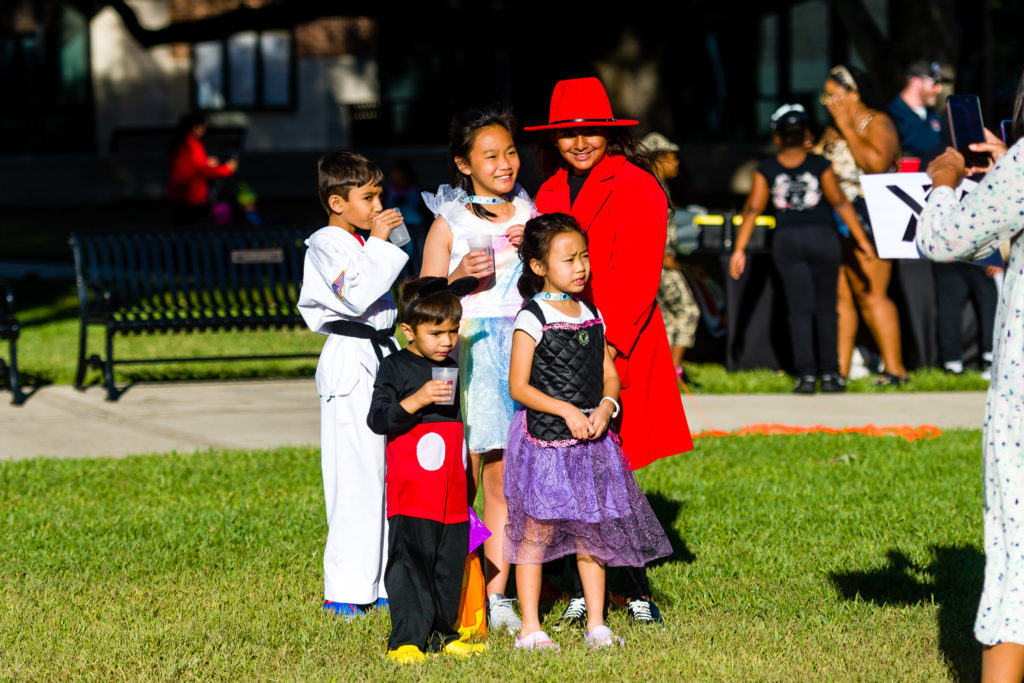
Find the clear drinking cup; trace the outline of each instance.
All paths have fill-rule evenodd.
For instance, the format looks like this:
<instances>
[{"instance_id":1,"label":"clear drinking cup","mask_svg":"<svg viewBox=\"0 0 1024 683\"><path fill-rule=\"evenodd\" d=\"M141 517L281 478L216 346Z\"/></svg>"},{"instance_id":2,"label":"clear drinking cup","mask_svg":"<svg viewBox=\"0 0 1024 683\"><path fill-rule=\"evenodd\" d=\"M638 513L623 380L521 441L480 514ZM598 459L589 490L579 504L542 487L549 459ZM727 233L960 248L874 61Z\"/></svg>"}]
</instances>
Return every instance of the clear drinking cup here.
<instances>
[{"instance_id":1,"label":"clear drinking cup","mask_svg":"<svg viewBox=\"0 0 1024 683\"><path fill-rule=\"evenodd\" d=\"M489 257L490 261L490 271L494 272L494 256L491 235L472 233L467 238L467 243L470 251L485 251Z\"/></svg>"},{"instance_id":2,"label":"clear drinking cup","mask_svg":"<svg viewBox=\"0 0 1024 683\"><path fill-rule=\"evenodd\" d=\"M437 405L454 405L455 395L455 387L458 375L458 367L432 367L432 379L444 381L449 385L450 391L448 400L437 401Z\"/></svg>"},{"instance_id":3,"label":"clear drinking cup","mask_svg":"<svg viewBox=\"0 0 1024 683\"><path fill-rule=\"evenodd\" d=\"M391 230L388 237L389 241L395 245L401 247L408 243L411 238L408 230L403 220L403 222Z\"/></svg>"}]
</instances>

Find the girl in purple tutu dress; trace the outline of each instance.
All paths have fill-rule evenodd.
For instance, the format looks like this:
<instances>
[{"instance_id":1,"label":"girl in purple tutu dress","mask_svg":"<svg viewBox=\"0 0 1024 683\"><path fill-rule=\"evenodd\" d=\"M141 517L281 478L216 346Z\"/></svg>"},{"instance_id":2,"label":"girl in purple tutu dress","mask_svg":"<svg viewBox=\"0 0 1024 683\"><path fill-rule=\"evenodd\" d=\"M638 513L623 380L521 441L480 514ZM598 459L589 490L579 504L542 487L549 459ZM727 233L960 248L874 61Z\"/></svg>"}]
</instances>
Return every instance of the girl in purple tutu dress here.
<instances>
[{"instance_id":1,"label":"girl in purple tutu dress","mask_svg":"<svg viewBox=\"0 0 1024 683\"><path fill-rule=\"evenodd\" d=\"M512 418L504 464L504 490L509 516L504 532L504 558L517 565L516 580L523 622L515 647L526 649L559 649L541 628L538 611L542 563L575 553L587 608L586 643L593 648L624 645L604 623L605 566L640 566L673 550L635 479L609 423L618 413L619 380L604 335L604 324L595 306L576 297L584 290L591 272L586 237L571 215L552 213L528 220L519 250L524 270L517 286L527 303L515 318L509 382L511 397L525 407Z\"/></svg>"}]
</instances>

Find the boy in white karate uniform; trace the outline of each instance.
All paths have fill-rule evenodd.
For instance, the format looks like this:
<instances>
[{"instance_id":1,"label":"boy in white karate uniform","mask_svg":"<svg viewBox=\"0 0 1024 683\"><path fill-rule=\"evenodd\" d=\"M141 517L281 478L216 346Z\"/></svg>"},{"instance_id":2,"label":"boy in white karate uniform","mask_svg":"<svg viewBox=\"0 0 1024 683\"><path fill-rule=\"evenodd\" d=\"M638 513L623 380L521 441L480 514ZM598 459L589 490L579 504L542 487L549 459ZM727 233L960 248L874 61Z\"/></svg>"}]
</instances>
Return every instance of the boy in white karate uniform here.
<instances>
[{"instance_id":1,"label":"boy in white karate uniform","mask_svg":"<svg viewBox=\"0 0 1024 683\"><path fill-rule=\"evenodd\" d=\"M387 556L384 487L386 437L371 432L366 422L379 360L398 347L392 336L397 313L390 288L409 258L403 250L387 241L391 230L403 222L397 209L382 210L383 174L367 158L351 152L339 151L323 156L318 163L318 188L320 200L329 216L328 225L309 237L298 309L311 330L328 336L321 353L315 378L321 403L321 454L328 532L324 556L324 608L345 617L355 617L371 608L388 605L383 573ZM368 229L371 235L365 241L355 233L356 229Z\"/></svg>"}]
</instances>

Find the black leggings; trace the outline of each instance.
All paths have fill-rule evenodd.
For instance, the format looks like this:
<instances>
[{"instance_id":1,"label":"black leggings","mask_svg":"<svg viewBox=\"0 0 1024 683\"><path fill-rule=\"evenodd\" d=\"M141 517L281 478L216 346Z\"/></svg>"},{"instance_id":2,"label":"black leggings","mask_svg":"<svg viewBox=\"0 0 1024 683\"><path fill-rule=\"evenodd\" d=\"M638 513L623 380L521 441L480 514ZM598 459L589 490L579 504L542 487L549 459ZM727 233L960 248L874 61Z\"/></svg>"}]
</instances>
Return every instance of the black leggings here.
<instances>
[{"instance_id":1,"label":"black leggings","mask_svg":"<svg viewBox=\"0 0 1024 683\"><path fill-rule=\"evenodd\" d=\"M834 226L803 226L778 229L774 237L772 250L775 266L782 282L787 305L791 341L795 370L799 376L827 374L838 374L837 338L838 334L837 299L838 276L841 257L840 238Z\"/></svg>"}]
</instances>

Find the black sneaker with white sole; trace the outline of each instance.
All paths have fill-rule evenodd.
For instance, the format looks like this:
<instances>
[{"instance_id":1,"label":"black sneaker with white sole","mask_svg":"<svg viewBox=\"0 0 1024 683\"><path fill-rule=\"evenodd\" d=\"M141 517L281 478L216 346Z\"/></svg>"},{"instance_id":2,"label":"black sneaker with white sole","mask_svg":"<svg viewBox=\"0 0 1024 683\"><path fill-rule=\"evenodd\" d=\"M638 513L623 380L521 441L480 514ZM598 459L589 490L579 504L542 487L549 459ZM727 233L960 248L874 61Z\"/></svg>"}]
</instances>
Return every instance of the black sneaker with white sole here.
<instances>
[{"instance_id":1,"label":"black sneaker with white sole","mask_svg":"<svg viewBox=\"0 0 1024 683\"><path fill-rule=\"evenodd\" d=\"M627 610L635 623L646 625L658 623L662 623L663 621L660 611L654 602L648 599L635 599L627 601Z\"/></svg>"},{"instance_id":2,"label":"black sneaker with white sole","mask_svg":"<svg viewBox=\"0 0 1024 683\"><path fill-rule=\"evenodd\" d=\"M559 631L571 627L585 628L587 621L587 610L585 600L582 596L578 597L574 597L570 600L566 609L558 620L554 630Z\"/></svg>"}]
</instances>

